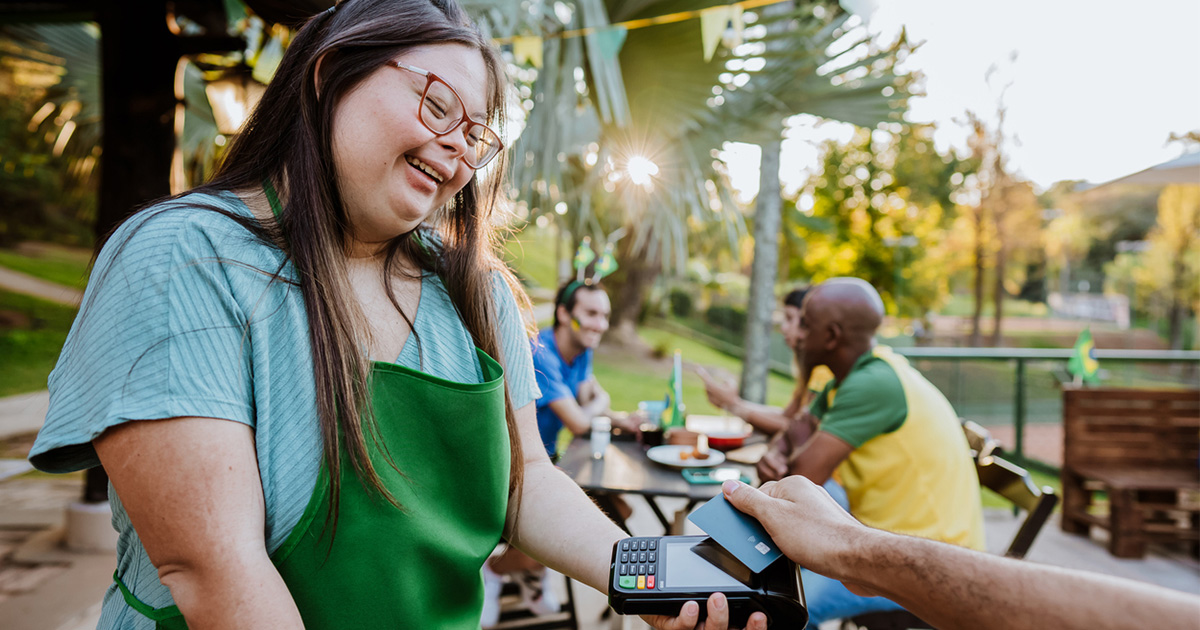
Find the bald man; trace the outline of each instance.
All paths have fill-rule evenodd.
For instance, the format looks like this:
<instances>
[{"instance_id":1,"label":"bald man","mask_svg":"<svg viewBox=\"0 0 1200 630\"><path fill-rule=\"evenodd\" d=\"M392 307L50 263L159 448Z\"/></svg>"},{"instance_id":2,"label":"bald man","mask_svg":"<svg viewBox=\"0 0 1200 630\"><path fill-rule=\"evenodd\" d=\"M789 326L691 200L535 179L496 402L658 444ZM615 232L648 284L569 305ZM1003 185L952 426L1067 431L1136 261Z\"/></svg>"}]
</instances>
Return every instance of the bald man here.
<instances>
[{"instance_id":1,"label":"bald man","mask_svg":"<svg viewBox=\"0 0 1200 630\"><path fill-rule=\"evenodd\" d=\"M819 485L835 477L847 492L850 513L865 524L883 530L951 543L982 551L984 546L979 486L969 448L956 413L944 396L902 357L875 343L875 333L883 318L883 304L873 286L859 279L849 278L819 284L804 300L800 323L802 373L809 373L818 366L828 366L834 378L813 401L808 414L791 428L792 439L776 441L758 468L765 481L788 474L801 475ZM851 593L840 582L805 572L804 579L811 627L828 620L899 607L883 597L864 597Z\"/></svg>"}]
</instances>

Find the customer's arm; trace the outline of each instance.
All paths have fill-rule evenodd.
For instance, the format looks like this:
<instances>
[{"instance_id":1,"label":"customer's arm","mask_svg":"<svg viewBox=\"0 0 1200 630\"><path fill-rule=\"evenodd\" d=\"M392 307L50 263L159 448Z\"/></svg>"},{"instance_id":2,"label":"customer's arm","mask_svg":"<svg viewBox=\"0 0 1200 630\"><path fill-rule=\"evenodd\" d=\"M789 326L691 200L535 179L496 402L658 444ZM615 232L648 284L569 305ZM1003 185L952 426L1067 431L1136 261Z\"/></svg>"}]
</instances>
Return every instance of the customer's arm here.
<instances>
[{"instance_id":1,"label":"customer's arm","mask_svg":"<svg viewBox=\"0 0 1200 630\"><path fill-rule=\"evenodd\" d=\"M819 485L826 482L840 463L846 459L854 449L852 445L829 433L817 430L800 448L793 450L788 459L789 474L803 476Z\"/></svg>"},{"instance_id":2,"label":"customer's arm","mask_svg":"<svg viewBox=\"0 0 1200 630\"><path fill-rule=\"evenodd\" d=\"M818 426L817 418L805 410L796 419L789 421L787 428L773 436L766 452L757 464L756 471L761 482L777 481L790 474L800 474L790 470L793 455L805 447L811 439Z\"/></svg>"},{"instance_id":3,"label":"customer's arm","mask_svg":"<svg viewBox=\"0 0 1200 630\"><path fill-rule=\"evenodd\" d=\"M534 405L530 404L516 411L524 455L524 481L520 491L519 513L515 501L510 502L505 534L509 542L540 562L582 582L603 593L608 593L609 569L613 544L627 535L604 515L573 481L551 464L542 445L537 429ZM646 620L657 628L679 630L695 627L700 608L689 602L677 618L653 617ZM720 621L728 618L728 610L717 605L725 599L719 596L707 602L711 618L704 627L708 630L723 630L726 624ZM766 629L765 617L753 619L750 628Z\"/></svg>"},{"instance_id":4,"label":"customer's arm","mask_svg":"<svg viewBox=\"0 0 1200 630\"><path fill-rule=\"evenodd\" d=\"M764 485L761 491L737 482L725 482L725 496L738 509L758 519L789 558L814 571L842 581L857 594L886 596L936 627L944 629L999 630L1010 628L1053 628L1057 630L1086 630L1195 627L1200 619L1200 598L1139 582L997 557L942 543L887 533L864 526L836 505L823 489L801 477L789 477L781 482Z\"/></svg>"},{"instance_id":5,"label":"customer's arm","mask_svg":"<svg viewBox=\"0 0 1200 630\"><path fill-rule=\"evenodd\" d=\"M559 418L566 427L576 435L583 435L590 431L592 419L609 411L610 404L610 396L601 388L596 385L588 387L588 395L585 400L581 401L572 396L564 396L550 402L548 406ZM590 380L581 385L581 389L589 383L594 383L594 380Z\"/></svg>"},{"instance_id":6,"label":"customer's arm","mask_svg":"<svg viewBox=\"0 0 1200 630\"><path fill-rule=\"evenodd\" d=\"M786 429L789 423L789 418L781 408L750 402L740 397L735 386L731 384L720 382L706 371L701 369L697 371L704 383L707 398L711 404L746 421L759 431L771 436Z\"/></svg>"},{"instance_id":7,"label":"customer's arm","mask_svg":"<svg viewBox=\"0 0 1200 630\"><path fill-rule=\"evenodd\" d=\"M252 428L233 421L205 418L175 418L163 420L132 421L110 429L94 441L95 448L126 511L162 582L168 589L191 629L275 629L304 627L289 591L268 556L264 538L265 509Z\"/></svg>"}]
</instances>

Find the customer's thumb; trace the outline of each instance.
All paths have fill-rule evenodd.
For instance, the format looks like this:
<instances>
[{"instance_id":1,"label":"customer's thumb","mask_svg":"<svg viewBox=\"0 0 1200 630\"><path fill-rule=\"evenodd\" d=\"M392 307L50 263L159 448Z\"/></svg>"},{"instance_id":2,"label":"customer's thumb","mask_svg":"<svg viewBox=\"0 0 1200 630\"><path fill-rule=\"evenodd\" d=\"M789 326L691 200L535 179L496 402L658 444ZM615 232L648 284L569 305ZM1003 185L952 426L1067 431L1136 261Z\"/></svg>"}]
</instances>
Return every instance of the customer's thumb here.
<instances>
[{"instance_id":1,"label":"customer's thumb","mask_svg":"<svg viewBox=\"0 0 1200 630\"><path fill-rule=\"evenodd\" d=\"M757 518L763 514L771 498L759 490L739 481L728 480L723 483L722 488L725 498L738 510Z\"/></svg>"}]
</instances>

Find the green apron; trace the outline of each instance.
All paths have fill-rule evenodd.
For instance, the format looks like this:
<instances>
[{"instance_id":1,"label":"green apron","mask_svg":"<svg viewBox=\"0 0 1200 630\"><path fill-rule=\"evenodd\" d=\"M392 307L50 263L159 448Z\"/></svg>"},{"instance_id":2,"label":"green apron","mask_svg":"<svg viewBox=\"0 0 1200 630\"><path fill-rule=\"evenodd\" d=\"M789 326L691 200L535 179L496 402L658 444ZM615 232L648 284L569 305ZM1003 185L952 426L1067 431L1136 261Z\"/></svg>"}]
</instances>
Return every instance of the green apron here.
<instances>
[{"instance_id":1,"label":"green apron","mask_svg":"<svg viewBox=\"0 0 1200 630\"><path fill-rule=\"evenodd\" d=\"M371 395L382 441L402 473L397 473L387 462L379 445L366 439L371 460L383 483L402 506L400 510L363 487L344 455L336 536L328 532L328 471L324 465L303 517L272 558L309 629L398 628L479 628L483 596L481 566L500 539L506 514L510 459L502 367L481 350L477 351L485 381L479 384L455 383L395 364L375 362L371 378ZM135 598L121 580L113 576L127 603L166 630L185 629L186 625L176 606L154 610Z\"/></svg>"}]
</instances>

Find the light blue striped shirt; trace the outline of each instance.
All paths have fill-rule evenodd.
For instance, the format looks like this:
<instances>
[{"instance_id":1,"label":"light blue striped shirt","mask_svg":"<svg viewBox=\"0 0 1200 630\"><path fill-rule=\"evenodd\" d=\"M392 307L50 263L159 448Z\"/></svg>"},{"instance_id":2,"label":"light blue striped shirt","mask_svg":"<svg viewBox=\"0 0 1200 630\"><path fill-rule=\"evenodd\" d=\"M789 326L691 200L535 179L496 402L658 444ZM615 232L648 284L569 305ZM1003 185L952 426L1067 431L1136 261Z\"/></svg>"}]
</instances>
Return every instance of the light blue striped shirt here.
<instances>
[{"instance_id":1,"label":"light blue striped shirt","mask_svg":"<svg viewBox=\"0 0 1200 630\"><path fill-rule=\"evenodd\" d=\"M256 239L238 223L216 212L194 208L195 203L210 204L246 217L251 211L232 193L212 196L195 194L182 199L169 210L157 205L122 225L100 254L80 310L49 381L50 409L29 458L41 470L63 473L99 464L91 441L108 428L128 421L190 416L222 418L253 426L266 507L267 551L278 549L302 516L317 480L321 451L308 323L299 287L268 279L283 261L283 252ZM457 382L481 382L482 375L471 338L438 277L425 275L414 323L416 334L404 346L397 363ZM528 340L515 299L506 284L496 275L494 293L506 377L515 409L538 398ZM110 488L114 527L119 531L118 568L124 582L140 600L158 609L173 604L168 590L161 583L116 493ZM114 585L107 591L99 628L154 628L154 623L128 608ZM289 264L283 276L294 279L294 269ZM415 340L420 337L421 362Z\"/></svg>"}]
</instances>

